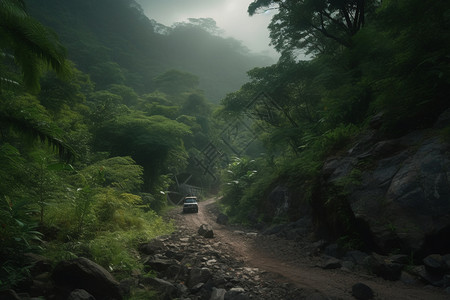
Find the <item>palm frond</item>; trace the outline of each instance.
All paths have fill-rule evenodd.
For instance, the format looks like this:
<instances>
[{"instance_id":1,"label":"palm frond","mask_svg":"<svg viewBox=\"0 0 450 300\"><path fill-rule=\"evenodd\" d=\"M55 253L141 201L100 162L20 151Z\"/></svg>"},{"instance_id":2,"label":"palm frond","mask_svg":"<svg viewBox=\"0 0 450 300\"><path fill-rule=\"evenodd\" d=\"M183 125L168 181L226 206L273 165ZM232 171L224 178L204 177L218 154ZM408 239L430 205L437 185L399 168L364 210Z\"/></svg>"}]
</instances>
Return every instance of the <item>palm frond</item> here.
<instances>
[{"instance_id":1,"label":"palm frond","mask_svg":"<svg viewBox=\"0 0 450 300\"><path fill-rule=\"evenodd\" d=\"M25 10L23 1L17 0L2 0L0 3L0 48L6 48L12 51L16 62L21 68L24 78L24 82L27 87L34 91L39 90L39 79L41 67L46 66L54 70L60 75L69 75L69 69L66 63L66 50L59 41L56 34L28 15Z\"/></svg>"},{"instance_id":2,"label":"palm frond","mask_svg":"<svg viewBox=\"0 0 450 300\"><path fill-rule=\"evenodd\" d=\"M59 155L62 160L71 161L76 157L75 151L66 143L55 135L57 128L50 123L43 121L35 120L20 112L13 114L0 111L0 118L3 126L15 129L21 133L27 135L44 143L53 148L54 151Z\"/></svg>"}]
</instances>

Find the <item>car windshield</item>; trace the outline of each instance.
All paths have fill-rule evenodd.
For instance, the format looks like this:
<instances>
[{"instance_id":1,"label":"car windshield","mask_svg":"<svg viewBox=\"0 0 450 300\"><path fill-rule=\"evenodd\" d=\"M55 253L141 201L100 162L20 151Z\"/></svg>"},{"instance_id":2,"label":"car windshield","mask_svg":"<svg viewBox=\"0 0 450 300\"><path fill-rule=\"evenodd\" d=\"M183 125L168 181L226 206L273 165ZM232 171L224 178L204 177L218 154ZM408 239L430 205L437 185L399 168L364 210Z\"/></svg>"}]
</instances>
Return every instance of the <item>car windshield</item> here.
<instances>
[{"instance_id":1,"label":"car windshield","mask_svg":"<svg viewBox=\"0 0 450 300\"><path fill-rule=\"evenodd\" d=\"M194 203L197 201L193 198L188 198L184 200L184 203Z\"/></svg>"}]
</instances>

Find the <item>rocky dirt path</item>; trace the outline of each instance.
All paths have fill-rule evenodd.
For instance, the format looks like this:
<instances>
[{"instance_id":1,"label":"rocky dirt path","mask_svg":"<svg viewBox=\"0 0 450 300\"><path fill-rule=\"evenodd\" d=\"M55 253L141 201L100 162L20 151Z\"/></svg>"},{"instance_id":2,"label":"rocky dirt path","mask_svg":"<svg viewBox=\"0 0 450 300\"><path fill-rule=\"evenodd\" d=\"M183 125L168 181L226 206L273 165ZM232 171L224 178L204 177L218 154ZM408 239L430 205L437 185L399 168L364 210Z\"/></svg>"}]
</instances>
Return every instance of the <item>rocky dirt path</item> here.
<instances>
[{"instance_id":1,"label":"rocky dirt path","mask_svg":"<svg viewBox=\"0 0 450 300\"><path fill-rule=\"evenodd\" d=\"M355 299L352 295L352 286L357 283L363 283L368 286L374 291L375 299L450 299L449 295L439 289L417 285L408 285L400 281L389 281L370 275L366 272L346 271L345 268L326 270L318 266L323 263L323 257L315 255L310 241L306 239L302 241L290 241L272 236L262 235L256 232L230 226L221 225L216 223L218 210L214 198L199 203L199 214L182 214L179 208L175 209L169 213L169 217L173 219L177 225L179 235L184 237L183 241L197 242L201 247L217 251L219 256L227 258L231 261L227 274L240 277L235 282L249 289L257 289L248 293L252 298L269 299ZM214 229L214 239L202 239L200 244L197 231L202 224L208 224ZM237 268L240 274L233 273L233 268ZM270 291L277 287L279 291ZM214 264L220 264L216 260Z\"/></svg>"}]
</instances>

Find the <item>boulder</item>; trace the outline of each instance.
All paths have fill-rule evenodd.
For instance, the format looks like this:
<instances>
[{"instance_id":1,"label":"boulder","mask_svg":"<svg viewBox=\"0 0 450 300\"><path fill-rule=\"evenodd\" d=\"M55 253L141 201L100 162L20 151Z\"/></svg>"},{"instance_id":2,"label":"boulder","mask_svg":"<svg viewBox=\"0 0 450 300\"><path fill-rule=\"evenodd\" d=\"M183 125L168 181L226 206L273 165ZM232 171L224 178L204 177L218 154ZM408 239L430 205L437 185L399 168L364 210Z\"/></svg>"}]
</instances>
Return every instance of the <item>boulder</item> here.
<instances>
[{"instance_id":1,"label":"boulder","mask_svg":"<svg viewBox=\"0 0 450 300\"><path fill-rule=\"evenodd\" d=\"M276 224L278 225L274 225L267 229L262 232L262 234L267 235L271 235L273 234L278 235L286 228L287 224Z\"/></svg>"},{"instance_id":2,"label":"boulder","mask_svg":"<svg viewBox=\"0 0 450 300\"><path fill-rule=\"evenodd\" d=\"M136 287L138 284L138 279L136 278L124 278L126 279L122 279L119 284L119 288L121 292L122 295L129 295L131 291L132 287Z\"/></svg>"},{"instance_id":3,"label":"boulder","mask_svg":"<svg viewBox=\"0 0 450 300\"><path fill-rule=\"evenodd\" d=\"M175 265L170 265L165 272L165 276L169 279L177 279L178 275L180 274L182 269L180 265L176 264L178 265L173 264Z\"/></svg>"},{"instance_id":4,"label":"boulder","mask_svg":"<svg viewBox=\"0 0 450 300\"><path fill-rule=\"evenodd\" d=\"M156 290L160 293L160 298L163 299L173 299L179 297L181 294L177 287L175 286L171 283L165 280L158 278L150 278L146 277L148 278L142 278L140 282L142 284L146 286L148 286Z\"/></svg>"},{"instance_id":5,"label":"boulder","mask_svg":"<svg viewBox=\"0 0 450 300\"><path fill-rule=\"evenodd\" d=\"M450 109L447 109L440 115L438 119L435 123L433 127L439 129L445 128L446 127L450 125Z\"/></svg>"},{"instance_id":6,"label":"boulder","mask_svg":"<svg viewBox=\"0 0 450 300\"><path fill-rule=\"evenodd\" d=\"M224 300L225 295L227 290L219 288L220 289L218 289L214 287L212 290L212 294L211 295L210 300Z\"/></svg>"},{"instance_id":7,"label":"boulder","mask_svg":"<svg viewBox=\"0 0 450 300\"><path fill-rule=\"evenodd\" d=\"M179 265L179 262L173 259L165 259L157 257L149 256L144 260L143 264L152 270L154 270L158 272L163 272L167 270L170 266L175 265Z\"/></svg>"},{"instance_id":8,"label":"boulder","mask_svg":"<svg viewBox=\"0 0 450 300\"><path fill-rule=\"evenodd\" d=\"M423 263L428 272L436 274L440 274L443 275L446 269L446 264L441 255L437 254L433 254L428 256L423 259Z\"/></svg>"},{"instance_id":9,"label":"boulder","mask_svg":"<svg viewBox=\"0 0 450 300\"><path fill-rule=\"evenodd\" d=\"M370 255L366 253L358 250L351 250L346 253L344 259L352 262L359 265L363 265L364 261L364 260Z\"/></svg>"},{"instance_id":10,"label":"boulder","mask_svg":"<svg viewBox=\"0 0 450 300\"><path fill-rule=\"evenodd\" d=\"M324 254L329 256L337 258L341 258L345 253L344 249L337 244L336 242L325 247L323 251Z\"/></svg>"},{"instance_id":11,"label":"boulder","mask_svg":"<svg viewBox=\"0 0 450 300\"><path fill-rule=\"evenodd\" d=\"M379 255L374 254L369 256L364 259L364 264L370 272L387 280L395 281L400 278L403 267L403 265L395 263L390 262L387 258Z\"/></svg>"},{"instance_id":12,"label":"boulder","mask_svg":"<svg viewBox=\"0 0 450 300\"><path fill-rule=\"evenodd\" d=\"M444 262L444 267L447 272L450 272L450 254L447 254L442 257Z\"/></svg>"},{"instance_id":13,"label":"boulder","mask_svg":"<svg viewBox=\"0 0 450 300\"><path fill-rule=\"evenodd\" d=\"M368 286L362 283L358 283L352 286L352 296L359 300L367 300L372 299L374 298L374 294L372 289Z\"/></svg>"},{"instance_id":14,"label":"boulder","mask_svg":"<svg viewBox=\"0 0 450 300\"><path fill-rule=\"evenodd\" d=\"M199 228L198 230L198 234L206 238L212 238L214 237L214 233L212 227L210 225L206 224L202 224Z\"/></svg>"},{"instance_id":15,"label":"boulder","mask_svg":"<svg viewBox=\"0 0 450 300\"><path fill-rule=\"evenodd\" d=\"M245 290L244 289L239 287L231 288L231 289L225 293L224 300L244 300L251 299L245 294Z\"/></svg>"},{"instance_id":16,"label":"boulder","mask_svg":"<svg viewBox=\"0 0 450 300\"><path fill-rule=\"evenodd\" d=\"M82 289L74 289L69 295L67 299L68 300L96 300L93 296L86 291Z\"/></svg>"},{"instance_id":17,"label":"boulder","mask_svg":"<svg viewBox=\"0 0 450 300\"><path fill-rule=\"evenodd\" d=\"M63 261L57 264L52 273L52 278L56 285L62 289L62 293L66 293L67 297L70 292L76 289L83 289L95 297L97 300L106 299L110 300L115 299L122 299L118 283L109 272L99 265L85 258L77 258L71 260Z\"/></svg>"},{"instance_id":18,"label":"boulder","mask_svg":"<svg viewBox=\"0 0 450 300\"><path fill-rule=\"evenodd\" d=\"M151 241L150 242L141 244L139 247L139 251L145 254L149 255L153 255L157 253L162 251L165 247L164 243L161 240L155 239Z\"/></svg>"},{"instance_id":19,"label":"boulder","mask_svg":"<svg viewBox=\"0 0 450 300\"><path fill-rule=\"evenodd\" d=\"M323 269L337 269L342 267L341 261L339 259L333 258L328 258L322 266Z\"/></svg>"},{"instance_id":20,"label":"boulder","mask_svg":"<svg viewBox=\"0 0 450 300\"><path fill-rule=\"evenodd\" d=\"M222 213L219 213L218 217L217 215L216 223L223 225L227 225L229 220L228 216Z\"/></svg>"},{"instance_id":21,"label":"boulder","mask_svg":"<svg viewBox=\"0 0 450 300\"><path fill-rule=\"evenodd\" d=\"M423 281L434 286L442 286L442 284L443 276L433 273L428 272L428 271L424 265L420 265L413 268L411 272L415 275L417 276Z\"/></svg>"},{"instance_id":22,"label":"boulder","mask_svg":"<svg viewBox=\"0 0 450 300\"><path fill-rule=\"evenodd\" d=\"M189 288L193 288L195 286L200 283L205 283L212 278L212 274L209 268L193 268L190 272L188 280L187 285Z\"/></svg>"},{"instance_id":23,"label":"boulder","mask_svg":"<svg viewBox=\"0 0 450 300\"><path fill-rule=\"evenodd\" d=\"M413 285L417 284L419 278L411 273L406 271L402 271L401 275L400 280L401 281L406 284Z\"/></svg>"},{"instance_id":24,"label":"boulder","mask_svg":"<svg viewBox=\"0 0 450 300\"><path fill-rule=\"evenodd\" d=\"M51 261L45 257L34 253L28 253L24 254L25 258L29 263L32 267L30 269L30 273L34 276L47 272L51 272L52 268Z\"/></svg>"},{"instance_id":25,"label":"boulder","mask_svg":"<svg viewBox=\"0 0 450 300\"><path fill-rule=\"evenodd\" d=\"M400 254L395 254L397 255L392 255L388 258L390 262L399 264L406 265L409 263L410 263L410 257L408 255Z\"/></svg>"},{"instance_id":26,"label":"boulder","mask_svg":"<svg viewBox=\"0 0 450 300\"><path fill-rule=\"evenodd\" d=\"M199 292L204 285L204 283L199 283L197 284L192 287L191 287L190 291L195 294Z\"/></svg>"}]
</instances>

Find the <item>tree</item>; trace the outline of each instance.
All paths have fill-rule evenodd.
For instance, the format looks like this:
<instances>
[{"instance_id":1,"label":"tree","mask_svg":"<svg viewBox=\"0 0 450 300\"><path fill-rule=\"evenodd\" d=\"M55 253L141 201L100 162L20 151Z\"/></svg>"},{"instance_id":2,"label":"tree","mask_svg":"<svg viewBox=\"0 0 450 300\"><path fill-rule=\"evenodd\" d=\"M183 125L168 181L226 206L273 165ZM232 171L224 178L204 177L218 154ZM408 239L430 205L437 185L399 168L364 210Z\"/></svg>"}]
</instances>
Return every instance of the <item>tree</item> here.
<instances>
[{"instance_id":1,"label":"tree","mask_svg":"<svg viewBox=\"0 0 450 300\"><path fill-rule=\"evenodd\" d=\"M297 49L307 49L307 53L316 53L324 51L326 47L327 39L347 48L352 46L352 38L365 24L367 14L373 11L374 6L377 1L373 0L256 0L248 6L248 13L252 15L266 9L278 9L278 13L273 18L269 26L272 43L278 51L289 51Z\"/></svg>"},{"instance_id":2,"label":"tree","mask_svg":"<svg viewBox=\"0 0 450 300\"><path fill-rule=\"evenodd\" d=\"M105 122L101 127L97 128L95 139L95 143L98 150L108 151L115 156L130 156L140 165L144 167L144 190L148 192L152 190L160 175L168 172L168 167L174 170L182 169L185 165L187 159L182 142L182 138L190 134L188 127L181 123L166 118L162 116L146 116L139 112L135 111L128 114L120 116Z\"/></svg>"},{"instance_id":3,"label":"tree","mask_svg":"<svg viewBox=\"0 0 450 300\"><path fill-rule=\"evenodd\" d=\"M54 33L27 14L23 0L2 0L0 3L0 50L4 54L10 51L23 73L23 80L26 87L33 91L39 91L39 80L42 65L49 66L59 74L67 74L68 70L65 60L66 55L65 50Z\"/></svg>"},{"instance_id":4,"label":"tree","mask_svg":"<svg viewBox=\"0 0 450 300\"><path fill-rule=\"evenodd\" d=\"M136 193L140 191L141 186L143 183L142 179L143 171L142 167L136 164L134 160L130 157L113 157L94 163L80 172L85 176L89 176L94 177L99 174L102 179L101 185L105 187L109 186L113 187L122 192L129 193Z\"/></svg>"},{"instance_id":5,"label":"tree","mask_svg":"<svg viewBox=\"0 0 450 300\"><path fill-rule=\"evenodd\" d=\"M217 24L215 20L211 18L188 18L189 22L185 22L175 23L176 30L177 29L179 29L183 27L187 27L200 28L206 32L207 32L212 35L217 35L217 36L221 35L224 31L218 27L217 28Z\"/></svg>"},{"instance_id":6,"label":"tree","mask_svg":"<svg viewBox=\"0 0 450 300\"><path fill-rule=\"evenodd\" d=\"M161 74L154 78L154 82L156 90L160 91L168 95L172 96L181 94L181 93L195 90L198 87L199 81L198 77L194 75L189 73L176 70L170 70L162 74Z\"/></svg>"}]
</instances>

